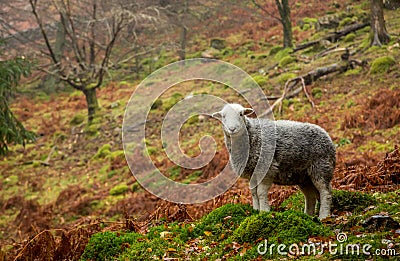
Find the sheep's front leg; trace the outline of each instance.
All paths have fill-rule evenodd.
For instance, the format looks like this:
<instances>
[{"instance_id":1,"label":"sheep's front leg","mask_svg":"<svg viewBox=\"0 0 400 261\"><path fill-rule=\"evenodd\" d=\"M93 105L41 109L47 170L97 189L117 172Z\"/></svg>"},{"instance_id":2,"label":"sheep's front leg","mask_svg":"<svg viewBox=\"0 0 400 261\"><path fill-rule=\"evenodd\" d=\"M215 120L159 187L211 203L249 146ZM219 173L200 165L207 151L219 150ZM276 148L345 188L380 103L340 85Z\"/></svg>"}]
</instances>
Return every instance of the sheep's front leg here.
<instances>
[{"instance_id":1,"label":"sheep's front leg","mask_svg":"<svg viewBox=\"0 0 400 261\"><path fill-rule=\"evenodd\" d=\"M272 185L272 183L268 182L261 182L257 187L257 194L259 202L259 210L262 211L266 211L266 212L270 211L270 206L268 200L268 192L270 188Z\"/></svg>"}]
</instances>

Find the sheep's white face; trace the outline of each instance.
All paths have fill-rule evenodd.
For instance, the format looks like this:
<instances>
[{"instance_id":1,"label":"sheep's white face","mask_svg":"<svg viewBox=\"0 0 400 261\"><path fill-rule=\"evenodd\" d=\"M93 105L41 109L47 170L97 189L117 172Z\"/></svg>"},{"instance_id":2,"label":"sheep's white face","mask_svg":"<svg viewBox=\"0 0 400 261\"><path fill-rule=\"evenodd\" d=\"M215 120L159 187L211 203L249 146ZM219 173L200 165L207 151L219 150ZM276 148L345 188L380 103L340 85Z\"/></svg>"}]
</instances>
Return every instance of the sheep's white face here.
<instances>
[{"instance_id":1,"label":"sheep's white face","mask_svg":"<svg viewBox=\"0 0 400 261\"><path fill-rule=\"evenodd\" d=\"M245 128L244 116L250 114L254 112L254 110L250 108L245 108L238 104L226 104L221 111L212 114L212 117L220 119L223 125L224 130L226 134L230 136L234 136L242 134L246 127Z\"/></svg>"}]
</instances>

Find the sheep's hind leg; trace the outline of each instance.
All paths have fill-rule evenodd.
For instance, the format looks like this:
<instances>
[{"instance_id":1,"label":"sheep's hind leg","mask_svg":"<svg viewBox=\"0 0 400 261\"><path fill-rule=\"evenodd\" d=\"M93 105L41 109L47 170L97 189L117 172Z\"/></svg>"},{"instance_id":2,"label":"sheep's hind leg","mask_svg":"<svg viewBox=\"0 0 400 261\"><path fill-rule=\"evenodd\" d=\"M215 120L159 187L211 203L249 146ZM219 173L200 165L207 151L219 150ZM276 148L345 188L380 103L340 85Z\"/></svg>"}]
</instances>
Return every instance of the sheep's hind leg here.
<instances>
[{"instance_id":1,"label":"sheep's hind leg","mask_svg":"<svg viewBox=\"0 0 400 261\"><path fill-rule=\"evenodd\" d=\"M314 215L315 213L315 209L316 203L318 196L319 193L316 187L310 182L310 183L299 185L300 190L301 190L304 195L305 200L305 204L304 213L308 214L309 215Z\"/></svg>"},{"instance_id":2,"label":"sheep's hind leg","mask_svg":"<svg viewBox=\"0 0 400 261\"><path fill-rule=\"evenodd\" d=\"M332 190L330 182L330 180L325 179L324 176L318 176L318 174L312 173L315 175L311 175L311 179L314 185L315 186L319 193L320 202L319 217L320 219L324 219L330 215L330 211L332 200Z\"/></svg>"}]
</instances>

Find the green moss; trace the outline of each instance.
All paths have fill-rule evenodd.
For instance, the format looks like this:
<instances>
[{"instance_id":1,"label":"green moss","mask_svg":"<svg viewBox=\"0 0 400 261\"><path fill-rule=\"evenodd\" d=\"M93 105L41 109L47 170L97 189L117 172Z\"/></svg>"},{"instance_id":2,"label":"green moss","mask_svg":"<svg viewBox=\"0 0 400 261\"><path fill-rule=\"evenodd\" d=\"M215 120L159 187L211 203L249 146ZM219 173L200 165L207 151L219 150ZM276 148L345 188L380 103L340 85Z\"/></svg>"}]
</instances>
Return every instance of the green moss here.
<instances>
[{"instance_id":1,"label":"green moss","mask_svg":"<svg viewBox=\"0 0 400 261\"><path fill-rule=\"evenodd\" d=\"M199 115L194 115L190 116L186 123L190 125L193 125L198 123L199 121Z\"/></svg>"},{"instance_id":2,"label":"green moss","mask_svg":"<svg viewBox=\"0 0 400 261\"><path fill-rule=\"evenodd\" d=\"M334 211L342 212L343 211L359 211L364 209L367 207L376 203L376 200L370 195L365 193L359 192L353 192L341 190L333 190L332 209ZM287 210L293 210L301 212L304 208L304 196L301 192L297 192L291 196L282 203L280 207Z\"/></svg>"},{"instance_id":3,"label":"green moss","mask_svg":"<svg viewBox=\"0 0 400 261\"><path fill-rule=\"evenodd\" d=\"M194 181L198 180L198 178L204 173L201 171L195 171L192 173L183 180L182 183L188 184Z\"/></svg>"},{"instance_id":4,"label":"green moss","mask_svg":"<svg viewBox=\"0 0 400 261\"><path fill-rule=\"evenodd\" d=\"M17 184L19 180L18 176L16 175L12 175L8 177L3 180L3 185L6 185L11 187L12 186L18 185Z\"/></svg>"},{"instance_id":5,"label":"green moss","mask_svg":"<svg viewBox=\"0 0 400 261\"><path fill-rule=\"evenodd\" d=\"M150 260L162 260L166 256L168 251L168 258L177 258L178 261L177 249L164 238L157 238L152 240L143 240L130 245L130 246L125 252L121 253L118 259L122 261L129 260L141 260L145 261Z\"/></svg>"},{"instance_id":6,"label":"green moss","mask_svg":"<svg viewBox=\"0 0 400 261\"><path fill-rule=\"evenodd\" d=\"M181 167L179 166L174 166L167 169L166 173L168 174L169 178L173 180L177 180L180 176L181 171Z\"/></svg>"},{"instance_id":7,"label":"green moss","mask_svg":"<svg viewBox=\"0 0 400 261\"><path fill-rule=\"evenodd\" d=\"M200 236L204 235L205 231L211 232L215 236L219 236L223 233L226 235L232 234L233 230L237 228L243 220L256 212L250 205L234 204L227 204L216 209L201 219L199 223L193 231L194 235Z\"/></svg>"},{"instance_id":8,"label":"green moss","mask_svg":"<svg viewBox=\"0 0 400 261\"><path fill-rule=\"evenodd\" d=\"M257 76L253 76L254 81L256 81L258 85L262 86L266 85L268 78L265 76L259 75L255 75Z\"/></svg>"},{"instance_id":9,"label":"green moss","mask_svg":"<svg viewBox=\"0 0 400 261\"><path fill-rule=\"evenodd\" d=\"M310 30L312 27L312 25L308 24L304 24L300 29L304 31Z\"/></svg>"},{"instance_id":10,"label":"green moss","mask_svg":"<svg viewBox=\"0 0 400 261\"><path fill-rule=\"evenodd\" d=\"M268 58L269 54L267 53L260 53L262 54L258 54L255 58L258 60L263 60L267 58Z\"/></svg>"},{"instance_id":11,"label":"green moss","mask_svg":"<svg viewBox=\"0 0 400 261\"><path fill-rule=\"evenodd\" d=\"M282 85L283 85L290 79L297 77L297 75L293 73L285 73L281 74L278 78L278 83Z\"/></svg>"},{"instance_id":12,"label":"green moss","mask_svg":"<svg viewBox=\"0 0 400 261\"><path fill-rule=\"evenodd\" d=\"M283 68L292 63L296 61L296 58L295 58L291 56L286 56L282 58L279 62L279 67Z\"/></svg>"},{"instance_id":13,"label":"green moss","mask_svg":"<svg viewBox=\"0 0 400 261\"><path fill-rule=\"evenodd\" d=\"M391 67L396 64L396 62L394 58L390 56L382 56L384 57L380 57L374 60L371 65L370 72L371 74L386 73L390 68Z\"/></svg>"},{"instance_id":14,"label":"green moss","mask_svg":"<svg viewBox=\"0 0 400 261\"><path fill-rule=\"evenodd\" d=\"M356 34L355 33L351 33L347 35L346 35L344 39L342 40L345 42L353 42L356 37Z\"/></svg>"},{"instance_id":15,"label":"green moss","mask_svg":"<svg viewBox=\"0 0 400 261\"><path fill-rule=\"evenodd\" d=\"M335 144L339 147L349 144L353 143L348 139L346 138L341 138L337 144Z\"/></svg>"},{"instance_id":16,"label":"green moss","mask_svg":"<svg viewBox=\"0 0 400 261\"><path fill-rule=\"evenodd\" d=\"M275 59L277 59L279 61L283 58L290 55L290 52L291 54L293 50L290 48L286 48L284 49L283 49L279 51L275 54Z\"/></svg>"},{"instance_id":17,"label":"green moss","mask_svg":"<svg viewBox=\"0 0 400 261\"><path fill-rule=\"evenodd\" d=\"M360 192L355 192L340 190L334 190L333 193L332 205L332 209L339 212L344 211L351 211L359 212L369 206L376 204L377 201L370 195L366 193Z\"/></svg>"},{"instance_id":18,"label":"green moss","mask_svg":"<svg viewBox=\"0 0 400 261\"><path fill-rule=\"evenodd\" d=\"M148 155L153 155L157 153L158 149L155 147L147 146L147 151Z\"/></svg>"},{"instance_id":19,"label":"green moss","mask_svg":"<svg viewBox=\"0 0 400 261\"><path fill-rule=\"evenodd\" d=\"M268 76L256 75L254 76L251 77L253 78L246 77L248 78L244 78L241 84L245 87L250 87L254 86L254 80L259 86L263 86L267 84Z\"/></svg>"},{"instance_id":20,"label":"green moss","mask_svg":"<svg viewBox=\"0 0 400 261\"><path fill-rule=\"evenodd\" d=\"M318 23L318 19L314 18L311 18L307 17L303 19L300 25L300 29L304 31L306 31L310 29L315 29L315 27Z\"/></svg>"},{"instance_id":21,"label":"green moss","mask_svg":"<svg viewBox=\"0 0 400 261\"><path fill-rule=\"evenodd\" d=\"M291 210L281 212L262 212L247 218L240 224L239 228L234 231L233 235L233 239L242 243L247 242L252 243L260 239L268 239L268 243L281 243L289 245L293 243L306 242L310 236L326 236L332 233L319 220L303 213Z\"/></svg>"},{"instance_id":22,"label":"green moss","mask_svg":"<svg viewBox=\"0 0 400 261\"><path fill-rule=\"evenodd\" d=\"M230 48L226 48L222 50L221 53L222 56L227 57L232 56L234 54L234 50Z\"/></svg>"},{"instance_id":23,"label":"green moss","mask_svg":"<svg viewBox=\"0 0 400 261\"><path fill-rule=\"evenodd\" d=\"M323 93L321 88L315 87L317 88L313 88L311 94L312 92L312 96L318 99L319 99L321 98Z\"/></svg>"},{"instance_id":24,"label":"green moss","mask_svg":"<svg viewBox=\"0 0 400 261\"><path fill-rule=\"evenodd\" d=\"M304 209L304 196L300 191L290 196L290 197L283 201L281 205L280 204L280 208L287 210L292 210L302 212Z\"/></svg>"},{"instance_id":25,"label":"green moss","mask_svg":"<svg viewBox=\"0 0 400 261\"><path fill-rule=\"evenodd\" d=\"M117 151L110 152L108 156L107 154L107 158L108 158L113 161L114 160L118 160L116 159L123 160L125 158L125 154L123 150L115 150Z\"/></svg>"},{"instance_id":26,"label":"green moss","mask_svg":"<svg viewBox=\"0 0 400 261\"><path fill-rule=\"evenodd\" d=\"M353 19L350 17L346 17L340 21L339 26L341 28L351 24L352 22L353 24Z\"/></svg>"},{"instance_id":27,"label":"green moss","mask_svg":"<svg viewBox=\"0 0 400 261\"><path fill-rule=\"evenodd\" d=\"M361 73L362 72L362 68L359 67L354 69L348 70L343 74L346 76L357 75Z\"/></svg>"},{"instance_id":28,"label":"green moss","mask_svg":"<svg viewBox=\"0 0 400 261\"><path fill-rule=\"evenodd\" d=\"M127 185L125 184L120 184L118 185L117 185L111 189L110 188L109 194L113 196L121 195L126 193L129 189Z\"/></svg>"},{"instance_id":29,"label":"green moss","mask_svg":"<svg viewBox=\"0 0 400 261\"><path fill-rule=\"evenodd\" d=\"M273 56L277 54L279 51L283 50L283 47L279 46L274 46L274 48L273 46L269 52L269 56Z\"/></svg>"},{"instance_id":30,"label":"green moss","mask_svg":"<svg viewBox=\"0 0 400 261\"><path fill-rule=\"evenodd\" d=\"M142 190L142 188L138 182L135 182L132 186L132 192L138 192Z\"/></svg>"},{"instance_id":31,"label":"green moss","mask_svg":"<svg viewBox=\"0 0 400 261\"><path fill-rule=\"evenodd\" d=\"M162 107L165 111L167 111L173 107L174 105L182 99L183 99L183 95L179 93L174 93L171 97L163 102Z\"/></svg>"},{"instance_id":32,"label":"green moss","mask_svg":"<svg viewBox=\"0 0 400 261\"><path fill-rule=\"evenodd\" d=\"M111 151L111 145L109 144L104 144L103 146L99 148L97 152L93 157L94 159L103 158L107 157L111 152L110 149Z\"/></svg>"},{"instance_id":33,"label":"green moss","mask_svg":"<svg viewBox=\"0 0 400 261\"><path fill-rule=\"evenodd\" d=\"M386 152L391 151L394 149L394 145L391 143L380 143L373 140L372 140L370 141L369 141L365 144L358 147L357 150L361 152Z\"/></svg>"},{"instance_id":34,"label":"green moss","mask_svg":"<svg viewBox=\"0 0 400 261\"><path fill-rule=\"evenodd\" d=\"M99 131L98 133L99 125L97 124L90 124L92 125L87 125L84 130L86 135L90 137L94 137L98 135Z\"/></svg>"},{"instance_id":35,"label":"green moss","mask_svg":"<svg viewBox=\"0 0 400 261\"><path fill-rule=\"evenodd\" d=\"M304 19L303 17L303 22L306 23L310 24L314 24L318 23L318 19L317 18L313 18L305 17Z\"/></svg>"},{"instance_id":36,"label":"green moss","mask_svg":"<svg viewBox=\"0 0 400 261\"><path fill-rule=\"evenodd\" d=\"M124 249L137 242L137 239L143 237L137 233L112 232L108 232L97 233L92 236L89 241L85 248L84 252L81 257L81 260L114 260Z\"/></svg>"},{"instance_id":37,"label":"green moss","mask_svg":"<svg viewBox=\"0 0 400 261\"><path fill-rule=\"evenodd\" d=\"M158 100L155 100L153 104L151 106L151 110L153 110L157 109L161 107L163 103L161 99L156 99Z\"/></svg>"},{"instance_id":38,"label":"green moss","mask_svg":"<svg viewBox=\"0 0 400 261\"><path fill-rule=\"evenodd\" d=\"M86 118L86 116L82 114L77 114L71 119L70 124L74 126L78 125L84 122Z\"/></svg>"},{"instance_id":39,"label":"green moss","mask_svg":"<svg viewBox=\"0 0 400 261\"><path fill-rule=\"evenodd\" d=\"M350 99L350 100L347 101L345 106L346 108L350 108L358 104L354 101Z\"/></svg>"}]
</instances>

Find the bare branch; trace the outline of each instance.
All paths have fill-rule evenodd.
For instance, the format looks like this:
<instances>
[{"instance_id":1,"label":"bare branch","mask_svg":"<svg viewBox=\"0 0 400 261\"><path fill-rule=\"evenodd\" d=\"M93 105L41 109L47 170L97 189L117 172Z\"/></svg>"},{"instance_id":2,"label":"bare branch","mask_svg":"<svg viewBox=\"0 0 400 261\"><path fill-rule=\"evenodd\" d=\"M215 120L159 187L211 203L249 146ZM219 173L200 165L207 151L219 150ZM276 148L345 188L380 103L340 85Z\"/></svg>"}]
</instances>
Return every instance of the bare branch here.
<instances>
[{"instance_id":1,"label":"bare branch","mask_svg":"<svg viewBox=\"0 0 400 261\"><path fill-rule=\"evenodd\" d=\"M258 0L252 0L252 2L255 6L268 15L273 18L282 23L282 19L279 17L275 15L269 11L260 4L256 1ZM278 6L279 8L279 5Z\"/></svg>"}]
</instances>

